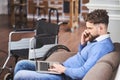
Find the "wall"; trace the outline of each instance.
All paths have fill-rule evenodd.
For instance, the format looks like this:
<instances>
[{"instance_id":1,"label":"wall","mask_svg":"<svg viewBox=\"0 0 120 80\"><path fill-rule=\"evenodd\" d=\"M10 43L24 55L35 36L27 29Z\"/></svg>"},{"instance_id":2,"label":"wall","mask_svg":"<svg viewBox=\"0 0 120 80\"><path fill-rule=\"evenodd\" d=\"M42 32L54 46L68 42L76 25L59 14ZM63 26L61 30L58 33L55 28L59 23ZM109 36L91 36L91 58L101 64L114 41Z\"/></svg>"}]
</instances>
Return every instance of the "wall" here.
<instances>
[{"instance_id":1,"label":"wall","mask_svg":"<svg viewBox=\"0 0 120 80\"><path fill-rule=\"evenodd\" d=\"M0 14L7 14L7 0L0 0Z\"/></svg>"}]
</instances>

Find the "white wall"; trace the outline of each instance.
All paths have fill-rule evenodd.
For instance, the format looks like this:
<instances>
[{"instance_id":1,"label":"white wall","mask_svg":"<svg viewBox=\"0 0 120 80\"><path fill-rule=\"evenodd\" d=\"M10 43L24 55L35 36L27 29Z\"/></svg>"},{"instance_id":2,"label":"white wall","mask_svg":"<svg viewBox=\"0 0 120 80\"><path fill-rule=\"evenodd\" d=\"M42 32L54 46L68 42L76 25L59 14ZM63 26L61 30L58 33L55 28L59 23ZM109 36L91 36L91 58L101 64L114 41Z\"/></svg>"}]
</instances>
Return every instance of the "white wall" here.
<instances>
[{"instance_id":1,"label":"white wall","mask_svg":"<svg viewBox=\"0 0 120 80\"><path fill-rule=\"evenodd\" d=\"M0 14L7 14L7 0L0 0Z\"/></svg>"}]
</instances>

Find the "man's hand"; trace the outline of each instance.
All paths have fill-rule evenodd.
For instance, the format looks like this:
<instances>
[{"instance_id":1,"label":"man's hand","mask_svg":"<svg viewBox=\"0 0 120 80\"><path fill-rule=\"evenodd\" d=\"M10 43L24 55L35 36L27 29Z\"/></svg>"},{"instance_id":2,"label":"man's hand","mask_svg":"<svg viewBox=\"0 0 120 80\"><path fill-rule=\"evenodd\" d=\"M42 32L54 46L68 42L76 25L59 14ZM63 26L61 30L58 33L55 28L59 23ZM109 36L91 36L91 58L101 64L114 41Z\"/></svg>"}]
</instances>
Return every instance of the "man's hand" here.
<instances>
[{"instance_id":1,"label":"man's hand","mask_svg":"<svg viewBox=\"0 0 120 80\"><path fill-rule=\"evenodd\" d=\"M92 37L90 33L91 32L89 32L86 30L82 33L81 38L81 45L85 45L91 38Z\"/></svg>"},{"instance_id":2,"label":"man's hand","mask_svg":"<svg viewBox=\"0 0 120 80\"><path fill-rule=\"evenodd\" d=\"M60 74L64 73L66 68L60 64L53 64L51 68L50 67L49 71L52 71L60 73Z\"/></svg>"}]
</instances>

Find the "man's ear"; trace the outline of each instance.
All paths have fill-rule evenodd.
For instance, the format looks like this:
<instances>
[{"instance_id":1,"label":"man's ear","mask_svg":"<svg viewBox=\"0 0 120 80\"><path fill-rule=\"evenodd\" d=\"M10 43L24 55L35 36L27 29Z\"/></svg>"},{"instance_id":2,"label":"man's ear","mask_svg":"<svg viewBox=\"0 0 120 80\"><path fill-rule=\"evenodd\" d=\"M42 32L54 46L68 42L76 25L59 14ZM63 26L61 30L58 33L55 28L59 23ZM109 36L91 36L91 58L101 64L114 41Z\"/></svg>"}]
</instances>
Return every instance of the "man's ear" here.
<instances>
[{"instance_id":1,"label":"man's ear","mask_svg":"<svg viewBox=\"0 0 120 80\"><path fill-rule=\"evenodd\" d=\"M98 31L99 34L101 34L103 30L103 26L99 24Z\"/></svg>"},{"instance_id":2,"label":"man's ear","mask_svg":"<svg viewBox=\"0 0 120 80\"><path fill-rule=\"evenodd\" d=\"M100 30L104 29L103 28L103 26L100 26Z\"/></svg>"},{"instance_id":3,"label":"man's ear","mask_svg":"<svg viewBox=\"0 0 120 80\"><path fill-rule=\"evenodd\" d=\"M99 29L102 30L103 30L103 27L105 27L101 24L99 24Z\"/></svg>"}]
</instances>

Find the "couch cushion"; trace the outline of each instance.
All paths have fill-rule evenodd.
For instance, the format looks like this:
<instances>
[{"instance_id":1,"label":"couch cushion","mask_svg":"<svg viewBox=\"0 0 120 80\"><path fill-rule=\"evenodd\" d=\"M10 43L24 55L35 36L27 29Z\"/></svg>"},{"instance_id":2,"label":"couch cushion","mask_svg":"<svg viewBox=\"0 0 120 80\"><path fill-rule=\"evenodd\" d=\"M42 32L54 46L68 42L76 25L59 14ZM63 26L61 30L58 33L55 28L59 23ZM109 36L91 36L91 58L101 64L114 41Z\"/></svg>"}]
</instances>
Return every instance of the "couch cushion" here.
<instances>
[{"instance_id":1,"label":"couch cushion","mask_svg":"<svg viewBox=\"0 0 120 80\"><path fill-rule=\"evenodd\" d=\"M98 62L105 62L109 64L110 66L111 64L112 69L115 70L118 66L120 59L120 53L116 51L114 51L102 57Z\"/></svg>"},{"instance_id":2,"label":"couch cushion","mask_svg":"<svg viewBox=\"0 0 120 80\"><path fill-rule=\"evenodd\" d=\"M95 64L94 67L91 68L91 69L86 75L83 79L84 80L110 80L110 79L112 75L112 69L111 65L108 65L110 64L103 62L102 62Z\"/></svg>"},{"instance_id":3,"label":"couch cushion","mask_svg":"<svg viewBox=\"0 0 120 80\"><path fill-rule=\"evenodd\" d=\"M46 61L55 61L62 62L66 60L68 58L76 54L76 52L70 52L62 51L58 51L60 52L55 52L46 59Z\"/></svg>"}]
</instances>

